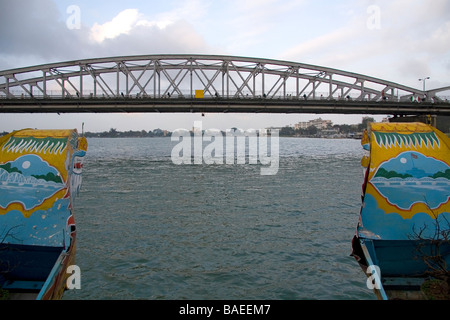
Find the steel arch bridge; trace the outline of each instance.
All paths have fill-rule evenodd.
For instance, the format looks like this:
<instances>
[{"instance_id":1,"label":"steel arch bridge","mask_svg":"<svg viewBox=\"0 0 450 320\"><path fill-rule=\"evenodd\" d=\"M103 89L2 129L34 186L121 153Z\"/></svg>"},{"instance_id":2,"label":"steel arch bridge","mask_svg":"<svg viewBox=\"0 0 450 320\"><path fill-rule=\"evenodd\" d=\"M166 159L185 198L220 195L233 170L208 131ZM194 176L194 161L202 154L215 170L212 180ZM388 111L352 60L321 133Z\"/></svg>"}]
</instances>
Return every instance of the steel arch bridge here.
<instances>
[{"instance_id":1,"label":"steel arch bridge","mask_svg":"<svg viewBox=\"0 0 450 320\"><path fill-rule=\"evenodd\" d=\"M377 78L330 68L294 62L243 57L208 55L142 55L88 59L55 63L0 71L0 113L35 112L223 112L307 113L378 114L407 115L450 115L450 103L440 95L450 87L424 91Z\"/></svg>"}]
</instances>

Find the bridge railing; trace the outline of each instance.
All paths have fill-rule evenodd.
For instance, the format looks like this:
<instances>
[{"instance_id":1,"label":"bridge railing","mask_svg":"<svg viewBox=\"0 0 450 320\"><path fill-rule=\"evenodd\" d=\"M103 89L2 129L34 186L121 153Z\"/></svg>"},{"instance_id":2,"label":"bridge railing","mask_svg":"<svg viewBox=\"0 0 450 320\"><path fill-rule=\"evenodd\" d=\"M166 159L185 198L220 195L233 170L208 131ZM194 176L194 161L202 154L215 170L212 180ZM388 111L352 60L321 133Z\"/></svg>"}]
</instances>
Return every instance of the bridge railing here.
<instances>
[{"instance_id":1,"label":"bridge railing","mask_svg":"<svg viewBox=\"0 0 450 320\"><path fill-rule=\"evenodd\" d=\"M326 92L320 93L315 97L311 97L308 91L302 96L298 96L293 92L288 92L284 95L280 94L270 97L268 97L261 92L256 92L254 96L249 93L245 93L242 95L236 95L236 91L232 92L229 97L219 95L203 94L203 98L196 98L195 94L185 91L179 93L169 94L159 97L154 94L150 94L134 91L127 94L122 89L119 97L105 95L104 93L95 95L94 91L90 90L85 91L82 97L77 91L68 90L64 96L54 90L47 91L46 96L41 92L34 93L30 96L27 92L12 90L9 95L0 91L0 99L36 99L79 99L83 100L98 99L115 99L119 98L134 99L254 99L287 100L295 100L304 101L302 100L319 101L323 100L332 101L349 101L353 100L362 101L374 101L367 98L359 99L359 95L352 93L345 96L328 96ZM413 101L418 103L427 101L419 96L406 97L387 97L384 99L380 96L376 101L381 102L392 102ZM442 102L449 103L450 96L438 95L439 99L431 98L428 101L434 103L438 103Z\"/></svg>"}]
</instances>

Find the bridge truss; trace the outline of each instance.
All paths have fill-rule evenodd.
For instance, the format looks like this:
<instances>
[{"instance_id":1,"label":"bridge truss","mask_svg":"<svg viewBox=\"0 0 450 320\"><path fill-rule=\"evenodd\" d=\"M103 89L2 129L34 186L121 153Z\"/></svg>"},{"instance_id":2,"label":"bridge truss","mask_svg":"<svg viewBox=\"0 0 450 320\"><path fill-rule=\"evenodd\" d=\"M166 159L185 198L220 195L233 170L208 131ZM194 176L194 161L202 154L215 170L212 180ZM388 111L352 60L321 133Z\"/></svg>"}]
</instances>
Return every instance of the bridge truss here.
<instances>
[{"instance_id":1,"label":"bridge truss","mask_svg":"<svg viewBox=\"0 0 450 320\"><path fill-rule=\"evenodd\" d=\"M449 89L450 87L424 91L368 76L324 67L292 62L265 59L225 56L203 55L145 55L78 60L0 71L0 112L229 112L284 112L402 114L450 114L450 104L438 94Z\"/></svg>"}]
</instances>

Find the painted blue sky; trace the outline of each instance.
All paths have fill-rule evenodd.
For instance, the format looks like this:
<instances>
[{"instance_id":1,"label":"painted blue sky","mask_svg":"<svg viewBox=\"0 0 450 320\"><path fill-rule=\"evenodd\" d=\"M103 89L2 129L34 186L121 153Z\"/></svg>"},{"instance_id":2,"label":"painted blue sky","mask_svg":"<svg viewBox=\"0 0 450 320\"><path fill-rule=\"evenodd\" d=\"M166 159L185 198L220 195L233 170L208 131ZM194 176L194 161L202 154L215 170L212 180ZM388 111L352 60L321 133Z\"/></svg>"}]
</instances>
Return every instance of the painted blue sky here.
<instances>
[{"instance_id":1,"label":"painted blue sky","mask_svg":"<svg viewBox=\"0 0 450 320\"><path fill-rule=\"evenodd\" d=\"M425 156L420 153L416 152L409 152L409 151L401 154L385 163L380 166L388 171L394 171L401 174L410 174L414 177L419 179L425 177L431 176L437 172L444 172L448 169L450 169L448 165L441 161Z\"/></svg>"},{"instance_id":2,"label":"painted blue sky","mask_svg":"<svg viewBox=\"0 0 450 320\"><path fill-rule=\"evenodd\" d=\"M387 162L382 164L379 168L383 168L388 171L394 171L400 174L408 174L412 176L405 179L407 182L414 178L414 183L408 184L404 184L393 183L385 184L385 178L374 177L371 181L375 188L391 203L405 210L409 209L414 203L421 202L426 204L432 209L438 208L441 204L447 202L450 194L450 182L441 181L434 185L431 184L429 178L438 172L444 172L450 168L447 164L443 162L430 157L427 157L420 153L407 151L402 153L395 158L391 159ZM425 182L423 178L428 178ZM391 178L397 180L400 178Z\"/></svg>"},{"instance_id":3,"label":"painted blue sky","mask_svg":"<svg viewBox=\"0 0 450 320\"><path fill-rule=\"evenodd\" d=\"M14 167L21 171L24 176L39 175L45 175L48 173L53 173L54 175L58 175L58 171L54 167L50 166L47 162L43 161L39 156L33 155L24 155L11 162L11 167Z\"/></svg>"},{"instance_id":4,"label":"painted blue sky","mask_svg":"<svg viewBox=\"0 0 450 320\"><path fill-rule=\"evenodd\" d=\"M110 56L175 53L216 54L287 60L335 68L365 74L422 89L419 78L430 77L426 84L427 88L436 88L450 85L450 2L446 0L341 0L183 0L152 1L60 0L1 0L0 8L0 70L61 61ZM55 114L23 115L11 114L0 117L0 130L9 131L26 127L53 128L80 128L83 121L87 131L122 130L141 130L191 128L194 121L201 120L205 128L225 129L234 127L259 129L270 126L284 126L321 117L337 123L360 123L363 115L316 115L304 114L288 115L208 114L203 118L198 114L141 114L119 115L72 114L59 116ZM79 11L79 26L73 29L73 7ZM375 120L381 120L383 116L376 116Z\"/></svg>"}]
</instances>

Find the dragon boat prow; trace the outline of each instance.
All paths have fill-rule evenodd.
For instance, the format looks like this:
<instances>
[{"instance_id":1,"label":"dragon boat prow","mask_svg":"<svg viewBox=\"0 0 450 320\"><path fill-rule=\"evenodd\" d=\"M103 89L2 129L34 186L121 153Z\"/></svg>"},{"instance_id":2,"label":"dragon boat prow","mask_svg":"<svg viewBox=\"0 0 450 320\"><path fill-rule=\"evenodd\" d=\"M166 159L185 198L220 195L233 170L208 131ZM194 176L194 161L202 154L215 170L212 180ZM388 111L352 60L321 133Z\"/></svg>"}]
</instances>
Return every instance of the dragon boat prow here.
<instances>
[{"instance_id":1,"label":"dragon boat prow","mask_svg":"<svg viewBox=\"0 0 450 320\"><path fill-rule=\"evenodd\" d=\"M66 269L75 263L76 237L76 229L73 211L73 199L77 194L81 185L82 163L87 150L87 139L83 136L79 136L76 129L60 130L45 130L25 129L12 132L0 138L0 292L3 299L33 299L42 300L62 298L66 285L66 281L70 274Z\"/></svg>"},{"instance_id":2,"label":"dragon boat prow","mask_svg":"<svg viewBox=\"0 0 450 320\"><path fill-rule=\"evenodd\" d=\"M433 127L424 123L371 123L363 136L361 143L366 152L361 162L366 171L362 191L362 204L356 232L352 242L352 253L368 277L367 284L380 299L428 299L423 287L426 281L445 279L448 275L448 266L450 262L450 140L445 134Z\"/></svg>"}]
</instances>

